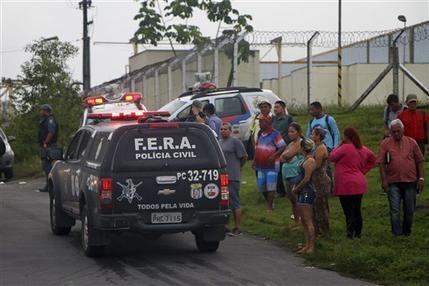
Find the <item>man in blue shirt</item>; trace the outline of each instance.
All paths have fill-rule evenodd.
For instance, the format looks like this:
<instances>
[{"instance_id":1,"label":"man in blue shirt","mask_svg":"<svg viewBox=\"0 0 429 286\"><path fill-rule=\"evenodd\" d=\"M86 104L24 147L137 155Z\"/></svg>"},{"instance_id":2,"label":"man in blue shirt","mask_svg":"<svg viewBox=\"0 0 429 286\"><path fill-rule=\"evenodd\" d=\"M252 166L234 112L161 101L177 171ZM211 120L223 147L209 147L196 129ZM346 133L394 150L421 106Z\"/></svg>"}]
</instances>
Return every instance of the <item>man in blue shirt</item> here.
<instances>
[{"instance_id":1,"label":"man in blue shirt","mask_svg":"<svg viewBox=\"0 0 429 286\"><path fill-rule=\"evenodd\" d=\"M216 110L214 105L210 103L206 105L205 105L203 109L203 111L207 116L207 123L214 132L216 133L217 137L218 138L219 138L221 125L222 124L222 120L215 114Z\"/></svg>"},{"instance_id":2,"label":"man in blue shirt","mask_svg":"<svg viewBox=\"0 0 429 286\"><path fill-rule=\"evenodd\" d=\"M340 135L335 119L331 116L324 113L321 103L317 101L310 104L309 113L313 117L308 124L306 133L306 137L310 138L312 132L315 127L320 127L326 130L327 132L324 142L330 152L332 150L340 144Z\"/></svg>"}]
</instances>

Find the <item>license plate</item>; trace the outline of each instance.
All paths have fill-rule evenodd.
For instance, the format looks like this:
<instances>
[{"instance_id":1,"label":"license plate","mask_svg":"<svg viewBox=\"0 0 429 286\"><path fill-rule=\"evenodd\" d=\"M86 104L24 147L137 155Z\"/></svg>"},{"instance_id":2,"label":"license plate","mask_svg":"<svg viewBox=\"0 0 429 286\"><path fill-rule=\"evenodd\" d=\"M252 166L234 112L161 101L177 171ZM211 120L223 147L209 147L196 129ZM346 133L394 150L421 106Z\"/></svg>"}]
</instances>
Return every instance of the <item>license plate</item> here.
<instances>
[{"instance_id":1,"label":"license plate","mask_svg":"<svg viewBox=\"0 0 429 286\"><path fill-rule=\"evenodd\" d=\"M152 213L151 216L151 222L154 224L160 224L177 223L181 223L182 221L182 213L179 213L173 212L171 213Z\"/></svg>"}]
</instances>

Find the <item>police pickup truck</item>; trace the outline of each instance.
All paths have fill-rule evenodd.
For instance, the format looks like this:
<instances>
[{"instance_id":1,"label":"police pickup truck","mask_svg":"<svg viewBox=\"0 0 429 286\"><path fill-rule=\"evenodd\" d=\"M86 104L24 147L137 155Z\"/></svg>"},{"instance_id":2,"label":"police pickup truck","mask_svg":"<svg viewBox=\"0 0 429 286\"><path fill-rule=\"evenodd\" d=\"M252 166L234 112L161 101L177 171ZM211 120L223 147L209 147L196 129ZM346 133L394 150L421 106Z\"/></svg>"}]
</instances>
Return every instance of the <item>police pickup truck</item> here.
<instances>
[{"instance_id":1,"label":"police pickup truck","mask_svg":"<svg viewBox=\"0 0 429 286\"><path fill-rule=\"evenodd\" d=\"M86 255L92 257L102 254L111 234L123 231L133 231L155 237L167 233L176 233L190 231L194 234L197 248L203 252L214 252L225 237L225 225L229 219L228 201L229 197L228 186L229 182L225 167L225 158L213 133L205 124L166 122L149 119L145 122L112 120L102 121L97 124L81 127L72 139L64 158L56 161L50 174L48 183L50 199L50 221L52 232L57 235L67 235L77 219L82 221L81 234L82 246Z\"/></svg>"}]
</instances>

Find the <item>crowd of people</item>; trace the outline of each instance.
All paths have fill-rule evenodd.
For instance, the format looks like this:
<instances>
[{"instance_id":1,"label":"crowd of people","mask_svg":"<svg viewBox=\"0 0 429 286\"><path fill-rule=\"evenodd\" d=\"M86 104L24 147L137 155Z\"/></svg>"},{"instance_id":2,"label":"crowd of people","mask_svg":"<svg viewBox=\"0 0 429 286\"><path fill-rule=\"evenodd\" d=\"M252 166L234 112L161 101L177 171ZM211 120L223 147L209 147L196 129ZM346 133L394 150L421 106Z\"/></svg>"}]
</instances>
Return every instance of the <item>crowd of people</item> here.
<instances>
[{"instance_id":1,"label":"crowd of people","mask_svg":"<svg viewBox=\"0 0 429 286\"><path fill-rule=\"evenodd\" d=\"M405 104L401 104L397 95L392 94L387 97L387 105L384 111L384 137L377 156L368 148L364 146L356 129L348 126L341 136L334 117L325 113L320 102L312 102L309 109L311 118L306 126L306 131L288 114L285 101L278 100L273 107L269 101L263 101L258 104L259 113L255 115L250 128L251 132L248 149L244 146L242 141L232 136L232 126L218 117L213 103L204 106L198 99L193 102L190 114L186 121L204 123L211 127L218 138L227 163L227 170L229 177L230 206L234 219L234 228L226 231L232 236L240 235L241 211L239 195L241 171L247 160L252 160L252 167L255 173L257 189L265 199L267 213L274 211L274 200L287 196L292 208L293 229L303 226L305 242L297 253L308 254L314 251L316 238L329 232L329 197L338 196L345 216L346 236L351 239L361 238L363 225L361 209L362 197L369 190L365 176L378 163L382 186L387 195L389 202L391 229L394 235L410 235L416 203L416 194L422 192L424 187L424 155L428 145L429 131L429 116L422 110L417 109L417 96L412 94L407 96ZM57 143L58 126L52 114L52 108L46 104L41 107L39 138L43 168L47 176L51 167L50 162L47 158L47 150ZM403 217L401 225L401 206L403 206Z\"/></svg>"},{"instance_id":2,"label":"crowd of people","mask_svg":"<svg viewBox=\"0 0 429 286\"><path fill-rule=\"evenodd\" d=\"M384 113L384 137L380 134L382 141L377 155L362 143L358 130L352 127L346 127L341 135L334 117L325 113L320 102L312 102L309 109L311 118L307 124L305 133L301 125L293 120L292 116L288 115L285 101L277 101L273 106L267 101L260 102L258 106L260 112L256 115L251 128L251 140L253 149L247 154L242 142L231 136L232 126L228 123L220 122L220 144L227 160L227 169L231 178L230 197L230 204L234 217L234 227L229 234L233 236L241 234L240 227L241 212L239 199L240 177L240 170L248 158L252 160L252 167L255 173L257 189L265 199L267 214L274 210L274 201L286 196L292 205L292 230L302 226L305 241L297 253L308 254L314 251L316 238L329 232L329 197L338 196L345 218L346 238L359 239L362 235L363 224L361 208L363 195L369 190L365 175L376 166L379 165L382 187L387 195L389 202L391 229L394 235L410 236L416 201L416 194L423 191L424 183L424 156L427 146L429 116L423 111L417 109L417 96L408 95L405 105L400 103L397 95L389 95ZM403 217L401 225L401 206L403 206Z\"/></svg>"}]
</instances>

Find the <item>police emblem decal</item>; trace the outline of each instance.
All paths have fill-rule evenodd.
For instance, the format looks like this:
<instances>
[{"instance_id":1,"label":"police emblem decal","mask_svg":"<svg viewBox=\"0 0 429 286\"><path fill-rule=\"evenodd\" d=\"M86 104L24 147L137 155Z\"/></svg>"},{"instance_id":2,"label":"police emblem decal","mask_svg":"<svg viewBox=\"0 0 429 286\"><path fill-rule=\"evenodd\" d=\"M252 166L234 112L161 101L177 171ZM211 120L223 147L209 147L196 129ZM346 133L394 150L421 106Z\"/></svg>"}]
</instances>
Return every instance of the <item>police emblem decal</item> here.
<instances>
[{"instance_id":1,"label":"police emblem decal","mask_svg":"<svg viewBox=\"0 0 429 286\"><path fill-rule=\"evenodd\" d=\"M212 199L216 198L219 194L219 187L216 185L212 183L211 183L207 185L206 185L204 189L204 194L208 199Z\"/></svg>"},{"instance_id":2,"label":"police emblem decal","mask_svg":"<svg viewBox=\"0 0 429 286\"><path fill-rule=\"evenodd\" d=\"M137 188L144 182L139 182L136 186L130 178L126 180L126 185L122 184L119 182L117 182L117 186L118 185L122 188L122 192L120 196L116 199L120 202L124 199L125 199L131 204L134 198L135 198L139 201L143 200L142 199L142 195L141 197L137 192Z\"/></svg>"},{"instance_id":3,"label":"police emblem decal","mask_svg":"<svg viewBox=\"0 0 429 286\"><path fill-rule=\"evenodd\" d=\"M196 184L191 184L191 193L190 191L191 198L197 200L202 198L203 196L202 184L198 183L194 183Z\"/></svg>"}]
</instances>

